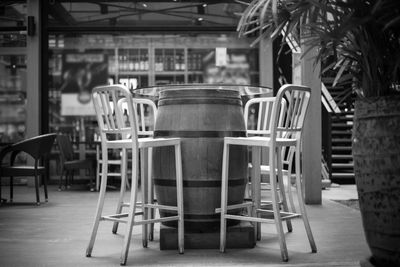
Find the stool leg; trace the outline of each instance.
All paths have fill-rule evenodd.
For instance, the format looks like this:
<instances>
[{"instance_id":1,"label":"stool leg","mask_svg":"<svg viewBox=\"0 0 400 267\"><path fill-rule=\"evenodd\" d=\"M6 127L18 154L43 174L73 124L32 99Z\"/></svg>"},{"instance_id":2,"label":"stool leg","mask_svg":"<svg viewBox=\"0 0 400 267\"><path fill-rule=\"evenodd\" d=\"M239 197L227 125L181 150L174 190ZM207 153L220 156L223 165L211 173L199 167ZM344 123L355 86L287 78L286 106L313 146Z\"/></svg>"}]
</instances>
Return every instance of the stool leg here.
<instances>
[{"instance_id":1,"label":"stool leg","mask_svg":"<svg viewBox=\"0 0 400 267\"><path fill-rule=\"evenodd\" d=\"M48 202L48 196L47 183L48 175L46 174L42 176L43 178L43 184L45 196L45 202Z\"/></svg>"},{"instance_id":2,"label":"stool leg","mask_svg":"<svg viewBox=\"0 0 400 267\"><path fill-rule=\"evenodd\" d=\"M95 190L98 191L99 191L100 181L99 182L100 176L100 165L103 165L102 160L100 158L100 149L99 145L96 145L96 155L97 159L96 176L96 183Z\"/></svg>"},{"instance_id":3,"label":"stool leg","mask_svg":"<svg viewBox=\"0 0 400 267\"><path fill-rule=\"evenodd\" d=\"M253 202L252 217L259 217L259 215L257 211L260 207L261 203L261 179L260 175L261 175L260 171L261 159L261 147L252 147L252 180L253 178L252 185L252 200ZM261 223L257 222L255 222L255 236L256 240L261 240Z\"/></svg>"},{"instance_id":4,"label":"stool leg","mask_svg":"<svg viewBox=\"0 0 400 267\"><path fill-rule=\"evenodd\" d=\"M154 202L154 189L152 177L152 153L153 149L151 148L150 147L148 151L147 170L147 176L149 181L148 188L148 199L149 197L148 203L153 204ZM149 224L149 232L148 239L151 241L153 241L154 237L154 223L150 223L152 224ZM155 218L155 209L150 209L150 218L153 219Z\"/></svg>"},{"instance_id":5,"label":"stool leg","mask_svg":"<svg viewBox=\"0 0 400 267\"><path fill-rule=\"evenodd\" d=\"M278 173L277 174L280 191L282 201L283 211L288 212L289 212L286 196L285 187L283 181L283 177L282 168L283 166L281 154L279 151L277 154L277 169ZM286 220L286 221L288 232L292 232L293 229L292 228L291 220ZM280 150L281 150L281 148L277 149Z\"/></svg>"},{"instance_id":6,"label":"stool leg","mask_svg":"<svg viewBox=\"0 0 400 267\"><path fill-rule=\"evenodd\" d=\"M90 239L86 252L86 257L90 257L92 252L99 224L101 217L104 201L107 184L107 166L106 164L102 164L102 174L100 190L97 207L96 210L94 222ZM103 162L107 162L108 158L107 152L107 148L103 148L102 151L102 156Z\"/></svg>"},{"instance_id":7,"label":"stool leg","mask_svg":"<svg viewBox=\"0 0 400 267\"><path fill-rule=\"evenodd\" d=\"M40 205L40 200L39 185L39 177L35 171L35 178L34 176L35 181L35 185L36 197L36 204L39 205Z\"/></svg>"},{"instance_id":8,"label":"stool leg","mask_svg":"<svg viewBox=\"0 0 400 267\"><path fill-rule=\"evenodd\" d=\"M93 192L95 191L94 178L95 172L96 174L95 167L96 169L95 165L93 166L90 168L89 167L90 182L89 181L90 185L90 191Z\"/></svg>"},{"instance_id":9,"label":"stool leg","mask_svg":"<svg viewBox=\"0 0 400 267\"><path fill-rule=\"evenodd\" d=\"M181 147L180 143L176 145L175 146L175 166L176 170L177 200L178 214L179 218L178 225L178 241L179 253L182 254L184 253L184 217L183 196L183 191L182 164L181 151Z\"/></svg>"},{"instance_id":10,"label":"stool leg","mask_svg":"<svg viewBox=\"0 0 400 267\"><path fill-rule=\"evenodd\" d=\"M277 151L276 147L272 146L270 149L270 178L272 198L272 203L275 223L278 235L279 242L281 253L282 258L284 262L288 261L288 255L285 238L283 230L281 217L280 214L280 210L279 199L277 189L276 179L271 178L276 176L276 157L279 152L281 151Z\"/></svg>"},{"instance_id":11,"label":"stool leg","mask_svg":"<svg viewBox=\"0 0 400 267\"><path fill-rule=\"evenodd\" d=\"M225 143L224 144L223 152L222 165L222 169L221 200L221 210L220 231L220 252L225 252L226 244L226 234L227 222L225 216L227 213L228 185L228 181L229 157L229 144Z\"/></svg>"},{"instance_id":12,"label":"stool leg","mask_svg":"<svg viewBox=\"0 0 400 267\"><path fill-rule=\"evenodd\" d=\"M61 191L62 189L62 179L65 172L64 167L63 167L61 171L61 172L59 180L59 186L58 191Z\"/></svg>"},{"instance_id":13,"label":"stool leg","mask_svg":"<svg viewBox=\"0 0 400 267\"><path fill-rule=\"evenodd\" d=\"M317 252L316 244L315 243L311 229L306 212L306 211L303 199L301 179L300 168L301 168L300 155L300 148L299 150L300 145L298 144L296 148L295 160L296 178L296 183L297 193L301 215L306 231L309 241L312 252L315 253Z\"/></svg>"},{"instance_id":14,"label":"stool leg","mask_svg":"<svg viewBox=\"0 0 400 267\"><path fill-rule=\"evenodd\" d=\"M287 193L289 197L289 201L291 209L291 212L296 213L296 208L294 202L292 190L291 178L292 174L291 172L292 164L290 163L288 167L287 178L288 182Z\"/></svg>"},{"instance_id":15,"label":"stool leg","mask_svg":"<svg viewBox=\"0 0 400 267\"><path fill-rule=\"evenodd\" d=\"M71 176L70 172L72 171L68 170L67 169L65 176L65 189L68 189L69 187L68 182L70 174Z\"/></svg>"},{"instance_id":16,"label":"stool leg","mask_svg":"<svg viewBox=\"0 0 400 267\"><path fill-rule=\"evenodd\" d=\"M126 163L127 157L127 153L126 149L122 149L121 156L121 179L120 192L119 196L116 210L116 214L120 214L122 211L124 201L124 197L126 190L127 170L127 161ZM116 234L117 232L119 223L116 220L113 224L112 233ZM102 164L106 166L108 165L106 164Z\"/></svg>"},{"instance_id":17,"label":"stool leg","mask_svg":"<svg viewBox=\"0 0 400 267\"><path fill-rule=\"evenodd\" d=\"M13 200L13 176L10 176L10 201L12 204Z\"/></svg>"},{"instance_id":18,"label":"stool leg","mask_svg":"<svg viewBox=\"0 0 400 267\"><path fill-rule=\"evenodd\" d=\"M130 205L129 207L128 216L125 234L124 236L123 247L121 253L120 261L120 265L125 265L126 263L129 249L132 232L132 227L134 226L134 222L136 209L137 198L138 178L138 159L137 157L138 153L133 153L132 160L132 167L131 190Z\"/></svg>"},{"instance_id":19,"label":"stool leg","mask_svg":"<svg viewBox=\"0 0 400 267\"><path fill-rule=\"evenodd\" d=\"M149 203L148 202L148 179L146 166L147 164L147 150L148 149L144 148L140 150L140 166L141 184L142 204L143 220L148 220L149 216L149 208L145 207L145 204ZM148 239L147 241L148 233L148 225L143 223L142 228L142 244L145 249L148 245Z\"/></svg>"}]
</instances>

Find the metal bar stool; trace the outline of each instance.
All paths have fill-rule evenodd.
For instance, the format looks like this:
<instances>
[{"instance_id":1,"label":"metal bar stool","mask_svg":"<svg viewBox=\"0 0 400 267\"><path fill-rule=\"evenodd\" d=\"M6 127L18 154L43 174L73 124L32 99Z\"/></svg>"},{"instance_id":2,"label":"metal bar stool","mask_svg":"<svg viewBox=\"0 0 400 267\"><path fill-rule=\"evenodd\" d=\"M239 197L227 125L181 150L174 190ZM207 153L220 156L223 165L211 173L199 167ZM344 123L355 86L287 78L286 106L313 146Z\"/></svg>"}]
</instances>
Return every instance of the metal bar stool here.
<instances>
[{"instance_id":1,"label":"metal bar stool","mask_svg":"<svg viewBox=\"0 0 400 267\"><path fill-rule=\"evenodd\" d=\"M184 233L183 210L182 172L181 155L181 142L179 138L138 138L136 111L133 104L131 95L128 89L121 85L112 85L110 86L100 86L93 89L92 95L98 123L100 129L102 152L102 158L106 163L108 155L108 149L122 149L122 158L127 159L126 155L129 150L132 154L132 159L131 163L132 175L130 202L125 204L123 200L125 192L126 176L126 171L122 172L120 194L116 213L109 215L102 215L107 183L107 171L106 164L102 164L102 177L98 202L94 223L90 239L86 253L87 258L91 256L98 228L100 221L112 221L118 223L127 223L121 254L120 265L126 265L133 225L142 225L142 238L143 246L147 247L147 229L146 225L158 222L172 221L174 220L178 221L178 243L179 253L184 253ZM139 155L140 151L147 151L150 147L174 146L175 154L176 181L177 191L177 206L171 206L148 203L147 188L151 183L142 175L142 202L137 202L139 173ZM177 213L171 216L159 218L149 218L148 211L150 209L170 210ZM123 120L123 110L118 107L118 102L120 98L125 98L127 102L129 127ZM122 207L128 207L128 213L121 213ZM134 219L139 215L143 216L141 220ZM116 229L117 224L114 224L113 231ZM123 168L126 169L126 165L124 164ZM141 211L136 210L141 207ZM147 158L143 158L143 162Z\"/></svg>"},{"instance_id":2,"label":"metal bar stool","mask_svg":"<svg viewBox=\"0 0 400 267\"><path fill-rule=\"evenodd\" d=\"M289 220L298 217L302 218L309 241L312 252L316 252L317 250L309 222L307 216L303 198L300 164L301 150L301 139L302 129L310 97L310 88L292 85L284 85L280 89L275 99L271 116L270 136L232 137L224 137L224 145L222 175L221 200L221 208L217 210L221 212L220 247L220 251L224 253L226 244L226 231L227 219L241 220L257 223L275 223L278 235L281 254L283 261L288 261L288 253L282 225L282 221ZM252 147L252 166L253 175L251 201L235 205L227 206L228 192L228 188L227 183L228 179L229 149L230 145L241 145ZM286 211L281 211L279 202L278 191L278 182L280 188L284 190L282 180L282 147L295 147L295 160L296 186L300 212L298 213ZM261 190L260 173L260 155L262 147L269 147L269 169L272 199L272 209L261 207L260 190ZM245 208L251 207L251 214L233 215L227 213L232 209ZM282 111L285 111L284 118L284 123L280 126L278 122ZM283 110L281 102L285 97L287 105ZM276 175L279 179L273 179Z\"/></svg>"}]
</instances>

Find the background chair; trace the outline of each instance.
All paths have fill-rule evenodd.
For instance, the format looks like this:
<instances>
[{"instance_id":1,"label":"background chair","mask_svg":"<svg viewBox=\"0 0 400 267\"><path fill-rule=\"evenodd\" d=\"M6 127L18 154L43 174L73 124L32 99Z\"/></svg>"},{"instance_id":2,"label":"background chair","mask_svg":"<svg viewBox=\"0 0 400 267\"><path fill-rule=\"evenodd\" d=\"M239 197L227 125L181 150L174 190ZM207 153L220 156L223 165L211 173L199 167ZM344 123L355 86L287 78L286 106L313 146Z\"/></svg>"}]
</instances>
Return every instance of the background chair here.
<instances>
[{"instance_id":1,"label":"background chair","mask_svg":"<svg viewBox=\"0 0 400 267\"><path fill-rule=\"evenodd\" d=\"M248 101L245 106L244 113L247 132L248 136L270 136L271 132L270 126L271 124L271 118L273 105L275 101L275 97L264 97L262 98L254 98ZM283 182L285 183L286 194L288 195L290 204L291 210L295 212L295 207L291 187L292 165L294 153L294 147L282 147L282 167L283 177L286 178ZM268 162L268 153L267 149L263 149L262 157L261 174L266 176L265 181L262 180L261 186L262 190L269 190L270 187L269 182L269 165L265 164ZM286 104L286 99L281 99L281 111L278 120L278 126L281 127L285 122ZM281 198L287 196L281 192ZM249 163L250 170L252 167L251 163ZM249 191L250 187L248 187Z\"/></svg>"},{"instance_id":2,"label":"background chair","mask_svg":"<svg viewBox=\"0 0 400 267\"><path fill-rule=\"evenodd\" d=\"M54 143L57 134L53 133L38 136L15 143L4 148L0 153L0 179L6 176L10 176L10 202L13 202L13 176L22 176L31 177L35 179L36 200L36 204L40 206L39 183L39 176L43 177L42 181L44 186L45 200L47 203L48 199L47 183L48 175L48 171L46 167L46 159ZM21 153L22 151L34 159L34 166L20 165L14 165L17 155ZM10 155L8 164L2 161L9 155ZM0 183L0 199L1 197L1 181ZM39 165L41 159L44 165Z\"/></svg>"},{"instance_id":3,"label":"background chair","mask_svg":"<svg viewBox=\"0 0 400 267\"><path fill-rule=\"evenodd\" d=\"M274 222L277 230L282 257L283 261L288 261L288 255L285 238L282 225L282 221L288 221L294 218L298 217L302 218L310 245L313 253L317 250L305 209L302 191L301 170L300 171L301 143L302 130L310 96L310 88L300 86L288 85L284 85L279 90L272 108L272 112L270 122L270 132L269 136L233 137L224 137L224 145L222 175L221 200L221 222L220 251L224 253L226 242L226 219L249 221L257 223L267 223ZM228 193L228 188L227 184L228 178L229 151L230 145L242 145L252 148L252 201L242 204L227 206ZM284 188L282 180L282 147L295 147L295 166L297 195L299 204L300 213L288 212L287 205L283 204L283 212L279 203L278 188ZM261 203L260 192L261 188L260 173L261 165L260 156L262 147L267 147L269 150L269 178L278 176L278 179L270 179L271 189L271 193L272 209L261 207ZM253 211L249 214L235 215L228 214L228 210L247 207L251 207ZM286 99L286 109L282 108L282 99ZM282 126L279 122L281 116L284 116Z\"/></svg>"},{"instance_id":4,"label":"background chair","mask_svg":"<svg viewBox=\"0 0 400 267\"><path fill-rule=\"evenodd\" d=\"M148 99L136 98L132 98L132 103L136 114L136 118L137 132L139 137L153 137L157 114L157 108L155 104L152 100ZM143 172L143 177L147 177L148 181L151 182L152 172L152 148L141 151L140 159L144 164L142 169L141 167L141 172ZM125 97L119 101L120 109L124 110L124 123L127 124L127 119L126 117L128 108L127 107L127 101ZM147 194L149 203L154 203L155 201L154 188L153 184L148 186L148 190ZM154 237L154 224L149 224L149 240L152 241ZM150 218L155 218L155 211L153 208L151 211Z\"/></svg>"},{"instance_id":5,"label":"background chair","mask_svg":"<svg viewBox=\"0 0 400 267\"><path fill-rule=\"evenodd\" d=\"M118 200L116 213L111 215L102 215L107 182L107 171L106 164L102 164L102 174L99 198L93 227L89 243L86 252L86 256L90 257L92 252L100 221L114 221L113 232L115 234L119 223L126 223L125 233L124 238L120 264L125 266L129 249L133 225L142 225L142 238L143 246L147 247L147 224L152 224L157 222L174 221L178 221L178 244L179 252L183 253L184 248L183 199L182 173L181 154L180 138L138 138L136 111L135 111L130 92L126 87L119 85L113 85L111 86L101 86L93 89L92 95L101 137L102 158L106 163L109 149L118 149L122 150L122 158L126 158L127 149L132 155L131 167L132 173L131 194L129 203L124 202L124 196L126 188L126 160L121 161L123 166L122 170L120 195ZM142 184L142 203L137 203L139 172L139 151L143 152L152 147L160 147L162 146L174 146L175 152L175 159L177 195L177 202L175 206L153 204L148 202L147 187L152 184L144 175L143 171L141 172ZM176 215L154 219L149 217L149 210L159 209L175 211ZM127 112L129 125L127 126L123 120L123 116L124 112L118 102L122 98L126 98L127 104ZM128 207L128 213L122 213L122 207ZM142 171L145 164L146 157L142 157ZM143 216L142 221L134 219L139 215ZM136 210L141 207L141 211ZM115 137L110 138L111 135Z\"/></svg>"},{"instance_id":6,"label":"background chair","mask_svg":"<svg viewBox=\"0 0 400 267\"><path fill-rule=\"evenodd\" d=\"M90 190L94 192L93 181L93 177L95 174L96 163L96 159L92 158L79 159L75 159L75 155L72 143L71 142L69 136L60 134L57 137L57 141L60 152L61 172L59 182L59 190L63 189L62 188L62 179L65 174L65 188L68 188L73 180L75 171L84 170L88 170L90 177Z\"/></svg>"},{"instance_id":7,"label":"background chair","mask_svg":"<svg viewBox=\"0 0 400 267\"><path fill-rule=\"evenodd\" d=\"M136 117L137 119L136 126L137 124L137 132L139 137L152 137L154 131L155 119L157 115L157 108L154 102L149 99L132 98L132 102L137 115ZM119 166L119 171L108 171L108 176L115 177L121 177L121 171L122 161L121 156L123 155L119 155L114 159L108 159L107 163L109 166ZM96 189L98 192L100 185L100 178L102 175L101 170L101 166L103 163L101 156L101 147L97 145L96 154L97 162L96 185ZM121 119L125 125L129 126L128 111L127 102L125 98L119 100L120 109L123 110L123 115ZM150 176L151 170L151 160L148 160L149 165L146 169ZM151 149L149 149L148 158L151 159ZM127 185L129 189L129 182L127 179Z\"/></svg>"}]
</instances>

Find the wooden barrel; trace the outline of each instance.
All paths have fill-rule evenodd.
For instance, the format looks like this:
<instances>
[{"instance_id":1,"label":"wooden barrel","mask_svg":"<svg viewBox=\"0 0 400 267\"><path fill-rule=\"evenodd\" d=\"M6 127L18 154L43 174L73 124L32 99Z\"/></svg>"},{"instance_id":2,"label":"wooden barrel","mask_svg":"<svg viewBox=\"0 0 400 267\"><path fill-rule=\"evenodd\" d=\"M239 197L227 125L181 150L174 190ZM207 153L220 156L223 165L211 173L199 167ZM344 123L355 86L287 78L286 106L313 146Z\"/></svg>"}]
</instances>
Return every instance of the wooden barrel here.
<instances>
[{"instance_id":1,"label":"wooden barrel","mask_svg":"<svg viewBox=\"0 0 400 267\"><path fill-rule=\"evenodd\" d=\"M239 93L233 90L203 89L171 89L160 92L155 130L155 137L182 137L182 145L183 182L185 229L204 232L218 230L220 215L215 213L215 209L220 207L222 158L223 150L223 138L227 136L241 137L246 135L241 99ZM172 148L158 148L153 150L153 169L156 197L160 204L171 205L176 203L174 153ZM229 168L229 204L235 204L242 203L247 179L248 156L246 147L231 146ZM177 224L167 222L165 225L172 226ZM161 211L160 216L170 215ZM230 220L232 224L239 222Z\"/></svg>"}]
</instances>

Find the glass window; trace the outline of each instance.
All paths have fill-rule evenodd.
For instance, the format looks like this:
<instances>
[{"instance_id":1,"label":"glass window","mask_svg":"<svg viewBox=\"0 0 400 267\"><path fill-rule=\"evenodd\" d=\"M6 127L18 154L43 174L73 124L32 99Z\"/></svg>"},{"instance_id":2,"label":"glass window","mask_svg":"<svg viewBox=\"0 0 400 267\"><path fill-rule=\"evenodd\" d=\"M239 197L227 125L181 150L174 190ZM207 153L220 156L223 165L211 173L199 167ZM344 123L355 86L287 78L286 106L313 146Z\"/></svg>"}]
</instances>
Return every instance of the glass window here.
<instances>
[{"instance_id":1,"label":"glass window","mask_svg":"<svg viewBox=\"0 0 400 267\"><path fill-rule=\"evenodd\" d=\"M25 135L26 111L26 55L2 55L0 58L0 143L15 142L24 139Z\"/></svg>"},{"instance_id":2,"label":"glass window","mask_svg":"<svg viewBox=\"0 0 400 267\"><path fill-rule=\"evenodd\" d=\"M25 138L26 122L26 54L26 34L24 31L26 23L26 2L22 1L5 1L9 3L1 4L0 37L0 144L18 141Z\"/></svg>"}]
</instances>

